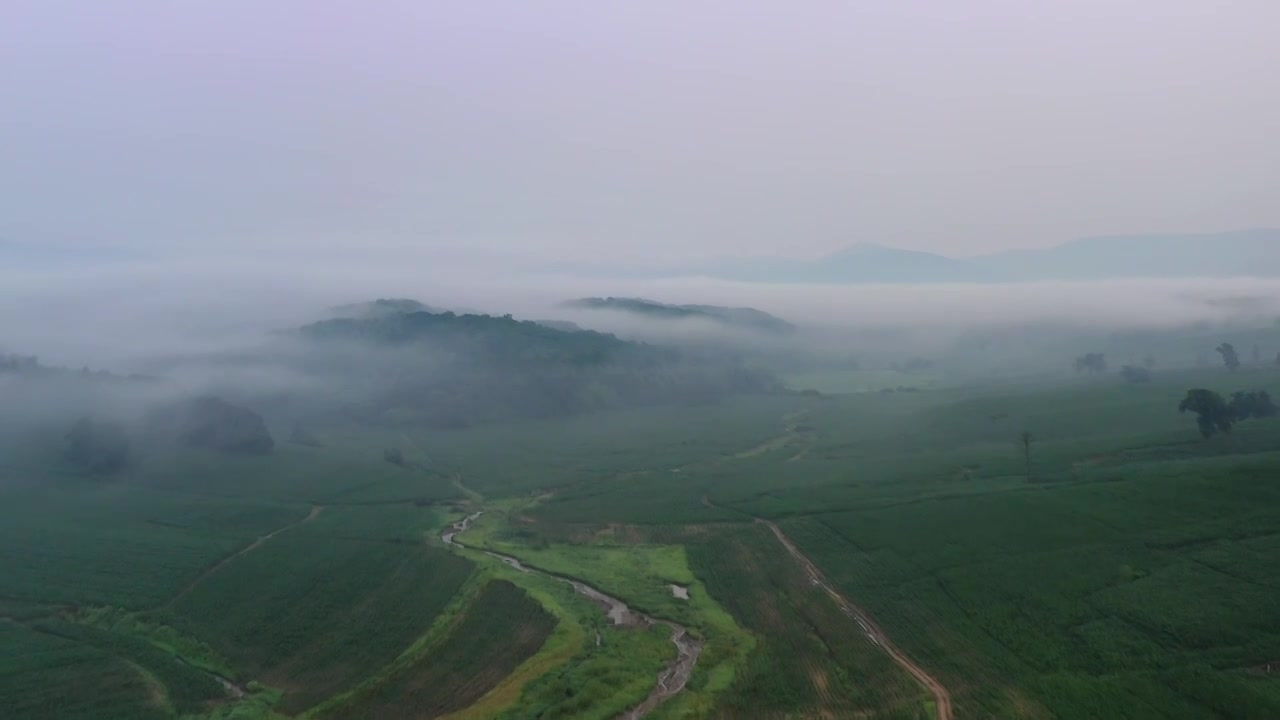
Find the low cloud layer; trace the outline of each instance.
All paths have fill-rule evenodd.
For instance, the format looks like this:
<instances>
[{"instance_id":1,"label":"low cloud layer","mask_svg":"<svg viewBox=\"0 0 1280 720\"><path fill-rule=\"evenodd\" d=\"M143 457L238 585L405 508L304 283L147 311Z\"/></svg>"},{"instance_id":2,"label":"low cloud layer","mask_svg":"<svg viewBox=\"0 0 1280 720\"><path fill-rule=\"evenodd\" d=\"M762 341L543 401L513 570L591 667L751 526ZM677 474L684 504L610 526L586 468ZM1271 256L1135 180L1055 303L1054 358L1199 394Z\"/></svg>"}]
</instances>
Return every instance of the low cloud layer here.
<instances>
[{"instance_id":1,"label":"low cloud layer","mask_svg":"<svg viewBox=\"0 0 1280 720\"><path fill-rule=\"evenodd\" d=\"M408 256L399 262L324 262L275 259L239 262L199 260L103 265L92 268L50 268L40 271L0 271L0 349L39 355L59 364L130 371L146 360L166 355L233 352L237 347L260 344L269 333L323 318L332 306L381 297L413 297L436 307L462 308L529 319L567 319L604 330L627 329L615 316L568 310L560 302L583 296L642 297L669 303L695 303L755 307L802 326L853 329L931 330L953 335L968 329L1063 325L1098 330L1154 329L1238 320L1265 324L1280 316L1280 280L1135 280L1079 283L1059 282L995 285L898 285L818 286L751 284L700 279L606 280L483 271L475 266L446 266Z\"/></svg>"}]
</instances>

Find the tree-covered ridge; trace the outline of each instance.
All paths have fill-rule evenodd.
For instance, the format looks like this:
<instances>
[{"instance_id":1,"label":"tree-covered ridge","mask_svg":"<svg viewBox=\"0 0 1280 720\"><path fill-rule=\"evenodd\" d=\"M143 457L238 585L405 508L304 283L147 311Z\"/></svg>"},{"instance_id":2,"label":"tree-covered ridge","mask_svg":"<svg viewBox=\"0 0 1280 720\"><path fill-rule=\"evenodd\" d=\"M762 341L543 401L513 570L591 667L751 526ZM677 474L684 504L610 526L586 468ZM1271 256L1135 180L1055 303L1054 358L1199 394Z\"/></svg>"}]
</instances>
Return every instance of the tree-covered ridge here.
<instances>
[{"instance_id":1,"label":"tree-covered ridge","mask_svg":"<svg viewBox=\"0 0 1280 720\"><path fill-rule=\"evenodd\" d=\"M692 304L686 305L671 305L638 298L593 297L567 301L564 306L582 309L601 310L613 310L662 319L705 319L729 326L771 333L790 333L796 330L793 324L763 311L752 308L739 308Z\"/></svg>"},{"instance_id":2,"label":"tree-covered ridge","mask_svg":"<svg viewBox=\"0 0 1280 720\"><path fill-rule=\"evenodd\" d=\"M64 380L74 376L87 379L113 381L119 380L138 381L150 381L154 378L136 374L125 376L102 370L97 370L86 367L75 369L45 364L40 357L0 352L0 376L12 376L37 379L42 378Z\"/></svg>"},{"instance_id":3,"label":"tree-covered ridge","mask_svg":"<svg viewBox=\"0 0 1280 720\"><path fill-rule=\"evenodd\" d=\"M359 318L380 317L421 312L439 313L443 311L413 299L405 298L380 298L372 301L348 304L332 308L332 312L336 317L347 318Z\"/></svg>"},{"instance_id":4,"label":"tree-covered ridge","mask_svg":"<svg viewBox=\"0 0 1280 720\"><path fill-rule=\"evenodd\" d=\"M383 345L431 344L433 348L467 355L468 359L498 365L514 364L524 366L530 363L578 367L617 364L651 364L675 359L674 352L644 344L625 341L613 335L590 331L566 331L530 321L519 321L510 316L458 315L450 312L440 313L416 312L368 318L346 318L323 321L302 328L302 336L314 340L343 339Z\"/></svg>"},{"instance_id":5,"label":"tree-covered ridge","mask_svg":"<svg viewBox=\"0 0 1280 720\"><path fill-rule=\"evenodd\" d=\"M348 352L353 347L369 351L361 355L355 371L374 381L377 388L363 401L348 405L344 411L370 423L416 421L435 427L456 428L497 420L525 417L560 417L599 410L657 405L714 403L732 394L774 392L782 386L772 374L744 366L738 358L723 354L689 354L677 349L623 340L613 335L591 331L566 331L506 316L414 313L371 318L327 320L301 328L317 358Z\"/></svg>"}]
</instances>

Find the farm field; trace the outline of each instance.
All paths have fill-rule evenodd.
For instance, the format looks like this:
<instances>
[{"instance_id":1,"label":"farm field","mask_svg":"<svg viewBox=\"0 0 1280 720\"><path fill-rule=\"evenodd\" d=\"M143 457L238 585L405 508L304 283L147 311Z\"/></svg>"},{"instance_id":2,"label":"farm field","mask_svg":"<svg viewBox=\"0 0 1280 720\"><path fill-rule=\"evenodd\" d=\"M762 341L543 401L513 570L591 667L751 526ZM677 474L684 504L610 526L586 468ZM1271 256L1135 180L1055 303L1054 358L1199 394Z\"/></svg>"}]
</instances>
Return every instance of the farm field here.
<instances>
[{"instance_id":1,"label":"farm field","mask_svg":"<svg viewBox=\"0 0 1280 720\"><path fill-rule=\"evenodd\" d=\"M325 448L290 448L270 458L222 458L196 452L153 458L120 481L100 485L39 467L39 448L0 470L9 480L0 509L0 630L8 640L0 672L0 696L20 717L241 718L614 718L645 699L676 655L665 627L612 627L600 609L555 579L516 571L482 551L499 551L541 571L580 580L654 617L687 626L703 646L685 687L650 713L649 718L940 717L938 699L826 590L826 585L866 613L900 652L946 689L948 718L1264 718L1280 716L1280 680L1268 670L1280 657L1280 420L1243 421L1231 434L1204 440L1176 406L1189 387L1280 390L1280 374L1191 371L1163 374L1148 385L1125 385L1109 378L846 395L749 397L701 408L607 412L587 419L521 421L449 431L326 428ZM440 542L442 528L475 511L484 511L458 549ZM817 581L761 521L770 520L823 575ZM404 465L385 463L380 447L401 447ZM1016 439L1031 432L1030 463ZM49 690L75 677L74 693Z\"/></svg>"},{"instance_id":2,"label":"farm field","mask_svg":"<svg viewBox=\"0 0 1280 720\"><path fill-rule=\"evenodd\" d=\"M174 716L167 708L165 699L147 674L123 659L91 645L28 628L13 622L0 623L0 705L10 717L56 720L64 719L149 720Z\"/></svg>"},{"instance_id":3,"label":"farm field","mask_svg":"<svg viewBox=\"0 0 1280 720\"><path fill-rule=\"evenodd\" d=\"M473 600L442 628L439 636L415 653L413 658L390 669L337 703L332 709L321 709L313 717L340 720L394 717L434 717L465 709L482 697L543 646L555 625L554 617L516 586L502 579L485 583Z\"/></svg>"}]
</instances>

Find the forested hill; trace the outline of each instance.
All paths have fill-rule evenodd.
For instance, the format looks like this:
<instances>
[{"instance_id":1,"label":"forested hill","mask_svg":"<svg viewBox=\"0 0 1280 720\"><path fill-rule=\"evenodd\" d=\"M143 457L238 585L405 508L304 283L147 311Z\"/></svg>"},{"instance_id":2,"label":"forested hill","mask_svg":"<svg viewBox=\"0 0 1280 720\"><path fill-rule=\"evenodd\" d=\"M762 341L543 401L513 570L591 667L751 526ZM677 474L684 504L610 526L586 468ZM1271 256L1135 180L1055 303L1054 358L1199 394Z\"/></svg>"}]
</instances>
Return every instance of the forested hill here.
<instances>
[{"instance_id":1,"label":"forested hill","mask_svg":"<svg viewBox=\"0 0 1280 720\"><path fill-rule=\"evenodd\" d=\"M443 311L413 299L403 298L381 298L373 301L349 304L331 308L335 317L344 318L361 318L380 317L420 312L438 313Z\"/></svg>"},{"instance_id":2,"label":"forested hill","mask_svg":"<svg viewBox=\"0 0 1280 720\"><path fill-rule=\"evenodd\" d=\"M531 321L519 321L510 316L458 315L451 313L414 312L362 318L346 318L323 321L302 328L303 336L313 340L344 339L380 345L405 345L420 343L456 354L465 354L470 361L491 365L529 365L577 367L643 363L654 364L677 359L674 351L620 339L613 335L584 330L572 331L559 329Z\"/></svg>"},{"instance_id":3,"label":"forested hill","mask_svg":"<svg viewBox=\"0 0 1280 720\"><path fill-rule=\"evenodd\" d=\"M752 308L739 308L708 305L673 305L637 298L593 297L567 301L564 305L572 308L594 310L611 310L664 320L705 319L719 324L753 331L780 334L787 334L797 330L793 324L766 312Z\"/></svg>"},{"instance_id":4,"label":"forested hill","mask_svg":"<svg viewBox=\"0 0 1280 720\"><path fill-rule=\"evenodd\" d=\"M770 373L748 368L731 355L687 354L676 349L623 340L612 335L589 331L566 331L506 316L436 314L421 312L372 318L328 320L304 327L300 333L318 357L358 349L368 352L356 363L341 363L344 373L358 372L363 382L372 379L378 387L365 401L346 407L345 412L357 412L367 421L422 422L435 427L462 427L483 422L522 417L553 417L614 408L716 402L730 394L776 392L781 384ZM338 384L349 383L346 378L334 378Z\"/></svg>"},{"instance_id":5,"label":"forested hill","mask_svg":"<svg viewBox=\"0 0 1280 720\"><path fill-rule=\"evenodd\" d=\"M0 352L0 377L9 377L27 380L49 380L64 381L76 379L95 382L149 382L155 379L150 377L136 374L120 375L107 371L85 367L74 369L44 364L38 357L4 353Z\"/></svg>"}]
</instances>

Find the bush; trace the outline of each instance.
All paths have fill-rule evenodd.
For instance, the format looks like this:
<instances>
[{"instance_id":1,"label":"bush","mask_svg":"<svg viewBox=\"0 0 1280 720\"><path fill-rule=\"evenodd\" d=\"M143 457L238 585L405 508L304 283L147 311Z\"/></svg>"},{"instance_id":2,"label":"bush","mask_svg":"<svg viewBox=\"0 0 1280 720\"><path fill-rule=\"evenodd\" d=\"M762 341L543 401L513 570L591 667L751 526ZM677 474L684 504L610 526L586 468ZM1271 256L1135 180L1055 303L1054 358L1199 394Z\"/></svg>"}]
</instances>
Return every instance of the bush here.
<instances>
[{"instance_id":1,"label":"bush","mask_svg":"<svg viewBox=\"0 0 1280 720\"><path fill-rule=\"evenodd\" d=\"M175 405L153 416L151 426L163 435L167 435L183 445L234 454L268 454L274 449L274 442L261 415L246 408L234 405L215 397L201 397Z\"/></svg>"}]
</instances>

